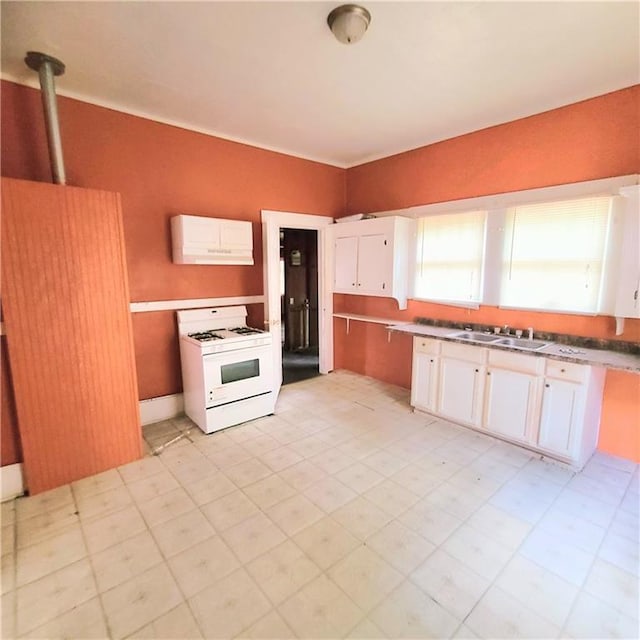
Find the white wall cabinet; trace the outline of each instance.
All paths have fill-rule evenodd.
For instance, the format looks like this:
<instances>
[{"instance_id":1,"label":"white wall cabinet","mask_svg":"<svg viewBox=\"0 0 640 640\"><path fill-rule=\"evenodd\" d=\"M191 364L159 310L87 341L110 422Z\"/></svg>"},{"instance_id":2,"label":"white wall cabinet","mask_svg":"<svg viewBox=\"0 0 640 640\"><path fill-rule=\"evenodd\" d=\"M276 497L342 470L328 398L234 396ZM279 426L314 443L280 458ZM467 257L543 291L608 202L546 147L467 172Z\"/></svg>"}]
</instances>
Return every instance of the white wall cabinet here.
<instances>
[{"instance_id":1,"label":"white wall cabinet","mask_svg":"<svg viewBox=\"0 0 640 640\"><path fill-rule=\"evenodd\" d=\"M594 451L597 445L605 371L601 368L552 360L541 357L482 347L415 337L414 342L411 400L414 407L538 451L581 468Z\"/></svg>"},{"instance_id":2,"label":"white wall cabinet","mask_svg":"<svg viewBox=\"0 0 640 640\"><path fill-rule=\"evenodd\" d=\"M348 237L335 238L335 260L336 264L335 273L334 290L346 293L356 293L357 289L358 243L358 239L355 235Z\"/></svg>"},{"instance_id":3,"label":"white wall cabinet","mask_svg":"<svg viewBox=\"0 0 640 640\"><path fill-rule=\"evenodd\" d=\"M615 302L614 315L618 317L633 318L640 318L640 184L619 189L624 199L621 248L620 263L618 274L618 283Z\"/></svg>"},{"instance_id":4,"label":"white wall cabinet","mask_svg":"<svg viewBox=\"0 0 640 640\"><path fill-rule=\"evenodd\" d=\"M253 265L253 238L251 222L185 215L171 217L173 262L177 264L202 264Z\"/></svg>"},{"instance_id":5,"label":"white wall cabinet","mask_svg":"<svg viewBox=\"0 0 640 640\"><path fill-rule=\"evenodd\" d=\"M335 249L334 292L352 294L396 298L400 309L406 309L407 303L409 272L409 245L414 224L413 220L396 216L336 224L332 227L334 235Z\"/></svg>"}]
</instances>

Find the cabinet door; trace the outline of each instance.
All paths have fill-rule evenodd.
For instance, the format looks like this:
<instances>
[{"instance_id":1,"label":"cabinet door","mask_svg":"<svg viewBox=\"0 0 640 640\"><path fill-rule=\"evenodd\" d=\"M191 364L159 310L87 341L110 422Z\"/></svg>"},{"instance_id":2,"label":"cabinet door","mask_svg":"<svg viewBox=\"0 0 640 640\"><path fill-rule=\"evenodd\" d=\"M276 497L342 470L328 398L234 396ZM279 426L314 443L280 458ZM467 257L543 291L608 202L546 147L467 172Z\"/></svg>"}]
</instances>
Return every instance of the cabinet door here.
<instances>
[{"instance_id":1,"label":"cabinet door","mask_svg":"<svg viewBox=\"0 0 640 640\"><path fill-rule=\"evenodd\" d=\"M359 238L357 276L357 291L361 294L389 294L391 285L392 274L389 258L391 247L385 234L377 234L373 235L364 235Z\"/></svg>"},{"instance_id":2,"label":"cabinet door","mask_svg":"<svg viewBox=\"0 0 640 640\"><path fill-rule=\"evenodd\" d=\"M581 420L584 406L584 388L582 384L548 379L545 383L543 394L542 412L538 440L539 446L559 454L565 457L573 457L574 443Z\"/></svg>"},{"instance_id":3,"label":"cabinet door","mask_svg":"<svg viewBox=\"0 0 640 640\"><path fill-rule=\"evenodd\" d=\"M209 248L220 248L220 224L219 220L205 217L181 215L183 240L184 244L203 245Z\"/></svg>"},{"instance_id":4,"label":"cabinet door","mask_svg":"<svg viewBox=\"0 0 640 640\"><path fill-rule=\"evenodd\" d=\"M358 238L356 236L336 238L335 249L335 291L342 292L355 292L357 287Z\"/></svg>"},{"instance_id":5,"label":"cabinet door","mask_svg":"<svg viewBox=\"0 0 640 640\"><path fill-rule=\"evenodd\" d=\"M437 413L453 420L476 426L480 424L480 407L482 399L481 394L484 374L483 369L480 365L455 359L441 357L437 409Z\"/></svg>"},{"instance_id":6,"label":"cabinet door","mask_svg":"<svg viewBox=\"0 0 640 640\"><path fill-rule=\"evenodd\" d=\"M253 248L252 226L250 222L229 220L222 220L219 224L219 234L221 246L226 249L245 250L251 251Z\"/></svg>"},{"instance_id":7,"label":"cabinet door","mask_svg":"<svg viewBox=\"0 0 640 640\"><path fill-rule=\"evenodd\" d=\"M640 318L640 253L637 249L640 245L640 186L636 185L622 190L625 194L625 205L624 220L617 293L615 309L615 315L621 317Z\"/></svg>"},{"instance_id":8,"label":"cabinet door","mask_svg":"<svg viewBox=\"0 0 640 640\"><path fill-rule=\"evenodd\" d=\"M438 358L432 355L424 353L415 353L413 357L412 379L411 390L411 405L429 411L435 411L436 405L436 386L437 380Z\"/></svg>"},{"instance_id":9,"label":"cabinet door","mask_svg":"<svg viewBox=\"0 0 640 640\"><path fill-rule=\"evenodd\" d=\"M529 374L496 368L490 368L486 377L484 415L483 426L488 430L512 439L523 441L528 440L529 428L532 403L536 394L537 377Z\"/></svg>"}]
</instances>

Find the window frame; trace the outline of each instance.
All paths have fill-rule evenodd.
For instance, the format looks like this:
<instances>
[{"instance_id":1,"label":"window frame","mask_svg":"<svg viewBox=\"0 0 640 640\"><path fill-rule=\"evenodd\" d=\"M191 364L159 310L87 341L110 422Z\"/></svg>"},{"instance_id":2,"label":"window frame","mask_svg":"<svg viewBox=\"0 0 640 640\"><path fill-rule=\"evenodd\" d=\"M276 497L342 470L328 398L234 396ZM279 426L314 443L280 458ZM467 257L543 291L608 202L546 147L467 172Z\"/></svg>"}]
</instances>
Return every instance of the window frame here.
<instances>
[{"instance_id":1,"label":"window frame","mask_svg":"<svg viewBox=\"0 0 640 640\"><path fill-rule=\"evenodd\" d=\"M572 315L594 316L606 313L607 301L609 297L608 289L611 285L610 278L611 254L613 250L613 237L612 230L614 219L615 197L608 194L586 194L578 197L558 199L515 205L505 210L501 252L499 258L501 262L498 275L499 281L497 288L497 305L500 309L522 311L534 311ZM505 270L509 268L509 262L506 258L506 254L513 248L513 240L509 233L514 231L515 218L518 207L526 208L533 205L549 205L549 209L557 204L561 206L568 202L583 200L590 200L603 197L609 199L604 224L604 236L602 240L602 254L599 259L600 271L597 283L597 294L593 308L564 308L560 306L543 306L534 304L518 305L503 302L504 290Z\"/></svg>"},{"instance_id":2,"label":"window frame","mask_svg":"<svg viewBox=\"0 0 640 640\"><path fill-rule=\"evenodd\" d=\"M504 223L508 209L514 206L603 195L614 197L614 208L623 205L615 204L626 200L622 194L625 189L633 188L640 183L640 174L630 174L614 177L480 196L375 212L377 217L402 216L416 220L424 216L445 213L461 213L481 209L487 211L487 233L485 253L484 293L480 305L456 304L446 301L425 300L415 296L414 280L416 268L409 268L409 299L421 302L473 309L485 306L500 308L499 301ZM605 270L605 290L599 314L565 311L569 315L614 315L615 297L618 274L618 257L615 250L620 241L621 225L614 225L608 243ZM414 266L417 249L417 233L414 233L410 255L406 256ZM529 311L545 313L552 311L531 307ZM621 215L614 212L614 224L616 216ZM505 310L511 307L501 306Z\"/></svg>"},{"instance_id":3,"label":"window frame","mask_svg":"<svg viewBox=\"0 0 640 640\"><path fill-rule=\"evenodd\" d=\"M414 294L409 299L432 303L466 308L477 309L483 304L485 289L485 267L487 256L487 246L489 222L489 212L484 209L450 212L435 212L417 219L416 234L416 241L413 253L414 259L414 267L411 271L412 275L411 290ZM420 224L422 220L442 217L469 216L473 214L483 215L482 228L482 235L480 242L479 283L477 287L477 299L463 299L432 297L418 295L417 291L421 277L421 266L424 265L422 236L420 230Z\"/></svg>"}]
</instances>

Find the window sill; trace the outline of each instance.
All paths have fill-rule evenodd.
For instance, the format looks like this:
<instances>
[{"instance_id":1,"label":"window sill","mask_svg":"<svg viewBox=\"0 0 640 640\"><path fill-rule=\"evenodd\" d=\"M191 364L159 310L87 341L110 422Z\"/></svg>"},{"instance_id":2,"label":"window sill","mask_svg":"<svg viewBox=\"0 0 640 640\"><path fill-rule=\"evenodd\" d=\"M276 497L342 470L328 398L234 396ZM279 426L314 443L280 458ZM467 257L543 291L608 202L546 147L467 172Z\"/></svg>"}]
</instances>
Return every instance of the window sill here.
<instances>
[{"instance_id":1,"label":"window sill","mask_svg":"<svg viewBox=\"0 0 640 640\"><path fill-rule=\"evenodd\" d=\"M498 305L498 308L502 310L529 312L552 314L573 315L593 317L601 315L613 315L611 314L593 311L581 311L571 310L573 311L559 309L547 308L525 307L519 307L503 305Z\"/></svg>"},{"instance_id":2,"label":"window sill","mask_svg":"<svg viewBox=\"0 0 640 640\"><path fill-rule=\"evenodd\" d=\"M478 310L480 307L480 303L476 302L463 302L447 301L415 297L411 297L408 299L420 302L450 306L460 308L464 308Z\"/></svg>"}]
</instances>

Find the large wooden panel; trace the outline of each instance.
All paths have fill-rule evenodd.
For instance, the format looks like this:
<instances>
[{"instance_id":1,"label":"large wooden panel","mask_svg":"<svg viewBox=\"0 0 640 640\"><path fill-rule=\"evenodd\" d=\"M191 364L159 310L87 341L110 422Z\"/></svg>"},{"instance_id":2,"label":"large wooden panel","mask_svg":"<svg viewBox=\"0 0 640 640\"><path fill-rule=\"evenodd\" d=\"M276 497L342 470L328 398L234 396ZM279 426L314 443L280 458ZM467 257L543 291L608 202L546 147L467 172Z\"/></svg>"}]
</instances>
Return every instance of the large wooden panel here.
<instances>
[{"instance_id":1,"label":"large wooden panel","mask_svg":"<svg viewBox=\"0 0 640 640\"><path fill-rule=\"evenodd\" d=\"M141 443L131 323L119 194L16 180L2 179L2 304L28 488L34 494L141 457Z\"/></svg>"}]
</instances>

